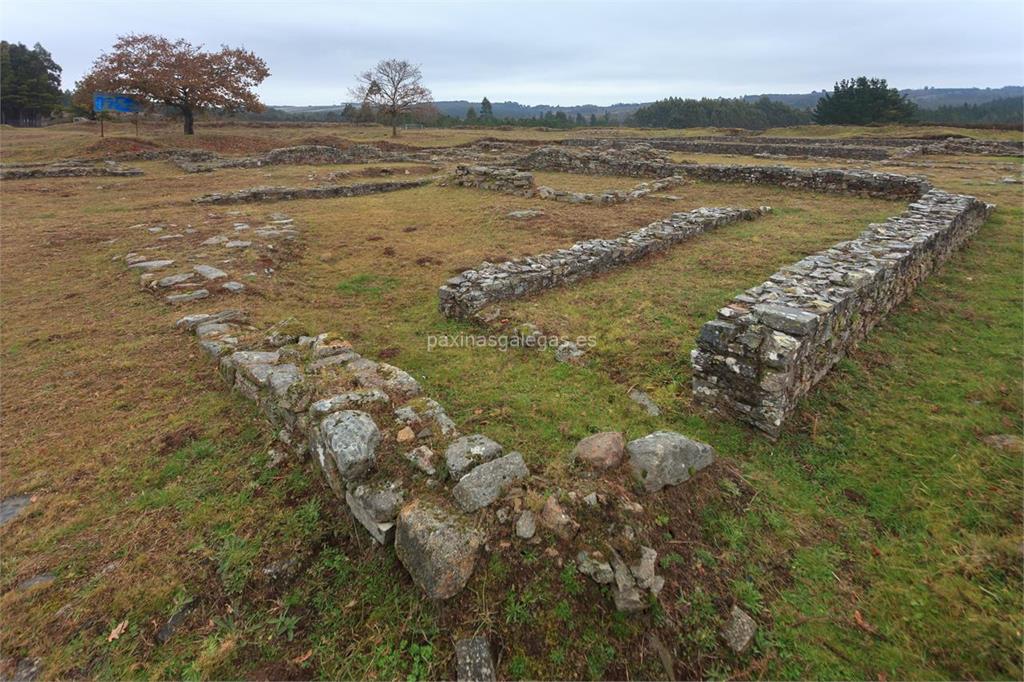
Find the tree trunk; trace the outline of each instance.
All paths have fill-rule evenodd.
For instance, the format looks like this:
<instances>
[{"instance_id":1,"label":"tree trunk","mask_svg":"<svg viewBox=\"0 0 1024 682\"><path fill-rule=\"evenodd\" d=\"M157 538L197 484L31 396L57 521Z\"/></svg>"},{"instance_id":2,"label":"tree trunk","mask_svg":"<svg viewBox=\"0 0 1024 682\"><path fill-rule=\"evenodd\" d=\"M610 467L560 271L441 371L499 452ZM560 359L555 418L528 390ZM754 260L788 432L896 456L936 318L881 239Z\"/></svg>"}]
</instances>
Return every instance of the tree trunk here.
<instances>
[{"instance_id":1,"label":"tree trunk","mask_svg":"<svg viewBox=\"0 0 1024 682\"><path fill-rule=\"evenodd\" d=\"M187 108L182 108L184 123L184 135L194 135L194 115L191 108Z\"/></svg>"},{"instance_id":2,"label":"tree trunk","mask_svg":"<svg viewBox=\"0 0 1024 682\"><path fill-rule=\"evenodd\" d=\"M392 122L392 137L397 137L397 113L393 113L391 117L392 119L391 124Z\"/></svg>"}]
</instances>

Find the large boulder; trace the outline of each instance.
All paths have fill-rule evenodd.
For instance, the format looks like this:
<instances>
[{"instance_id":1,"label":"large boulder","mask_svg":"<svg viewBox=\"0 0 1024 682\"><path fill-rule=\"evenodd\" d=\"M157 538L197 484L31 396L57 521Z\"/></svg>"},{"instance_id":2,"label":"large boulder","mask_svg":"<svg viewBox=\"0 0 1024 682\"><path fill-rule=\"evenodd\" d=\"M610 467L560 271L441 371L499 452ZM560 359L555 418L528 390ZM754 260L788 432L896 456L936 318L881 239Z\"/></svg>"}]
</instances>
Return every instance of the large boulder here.
<instances>
[{"instance_id":1,"label":"large boulder","mask_svg":"<svg viewBox=\"0 0 1024 682\"><path fill-rule=\"evenodd\" d=\"M710 445L692 440L678 433L666 431L659 431L627 443L626 448L634 475L644 486L648 492L656 492L667 486L676 485L689 479L693 473L709 465L714 461L715 451Z\"/></svg>"},{"instance_id":2,"label":"large boulder","mask_svg":"<svg viewBox=\"0 0 1024 682\"><path fill-rule=\"evenodd\" d=\"M317 428L314 449L323 467L327 459L334 466L338 475L346 481L358 479L368 473L375 463L376 449L380 441L380 431L370 415L362 411L344 410L327 415Z\"/></svg>"},{"instance_id":3,"label":"large boulder","mask_svg":"<svg viewBox=\"0 0 1024 682\"><path fill-rule=\"evenodd\" d=\"M463 519L421 500L415 500L402 509L398 517L395 541L396 555L408 571L416 585L431 599L447 599L461 591L473 573L478 553L484 541L484 536Z\"/></svg>"},{"instance_id":4,"label":"large boulder","mask_svg":"<svg viewBox=\"0 0 1024 682\"><path fill-rule=\"evenodd\" d=\"M453 497L464 511L471 512L491 504L501 495L508 486L529 476L529 472L520 453L514 452L505 456L477 466L459 480L452 491Z\"/></svg>"},{"instance_id":5,"label":"large boulder","mask_svg":"<svg viewBox=\"0 0 1024 682\"><path fill-rule=\"evenodd\" d=\"M502 455L503 446L481 434L473 434L456 439L450 445L445 452L445 459L448 472L453 480L458 480L475 466L481 463L490 461Z\"/></svg>"}]
</instances>

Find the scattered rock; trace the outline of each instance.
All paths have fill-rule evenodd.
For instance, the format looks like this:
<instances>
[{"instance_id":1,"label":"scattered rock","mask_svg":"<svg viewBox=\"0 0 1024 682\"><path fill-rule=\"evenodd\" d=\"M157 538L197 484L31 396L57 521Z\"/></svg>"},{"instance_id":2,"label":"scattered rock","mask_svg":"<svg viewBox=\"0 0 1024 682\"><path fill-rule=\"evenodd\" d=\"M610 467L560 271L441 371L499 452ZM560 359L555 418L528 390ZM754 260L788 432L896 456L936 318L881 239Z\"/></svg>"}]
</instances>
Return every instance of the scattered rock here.
<instances>
[{"instance_id":1,"label":"scattered rock","mask_svg":"<svg viewBox=\"0 0 1024 682\"><path fill-rule=\"evenodd\" d=\"M184 283L193 278L194 273L180 273L178 274L166 276L157 280L152 285L159 288L165 288L172 287L178 284Z\"/></svg>"},{"instance_id":2,"label":"scattered rock","mask_svg":"<svg viewBox=\"0 0 1024 682\"><path fill-rule=\"evenodd\" d=\"M201 264L193 267L193 270L198 274L207 280L214 280L228 277L226 272L215 267Z\"/></svg>"},{"instance_id":3,"label":"scattered rock","mask_svg":"<svg viewBox=\"0 0 1024 682\"><path fill-rule=\"evenodd\" d=\"M599 584L610 584L614 581L615 577L612 567L599 552L589 553L585 551L580 551L576 556L577 569L582 573L590 577Z\"/></svg>"},{"instance_id":4,"label":"scattered rock","mask_svg":"<svg viewBox=\"0 0 1024 682\"><path fill-rule=\"evenodd\" d=\"M474 637L457 641L455 647L457 672L456 679L460 682L493 682L497 679L488 641L482 637Z\"/></svg>"},{"instance_id":5,"label":"scattered rock","mask_svg":"<svg viewBox=\"0 0 1024 682\"><path fill-rule=\"evenodd\" d=\"M447 599L460 592L473 573L477 556L484 540L483 534L468 525L466 521L421 500L415 500L402 509L398 517L395 542L396 554L415 582L431 599Z\"/></svg>"},{"instance_id":6,"label":"scattered rock","mask_svg":"<svg viewBox=\"0 0 1024 682\"><path fill-rule=\"evenodd\" d=\"M186 303L206 298L210 295L208 290L204 289L197 289L187 293L175 294L169 295L165 297L168 302L174 304Z\"/></svg>"},{"instance_id":7,"label":"scattered rock","mask_svg":"<svg viewBox=\"0 0 1024 682\"><path fill-rule=\"evenodd\" d=\"M188 615L196 606L196 599L192 598L187 601L175 611L157 633L156 638L159 644L164 644L169 640L177 628L185 619Z\"/></svg>"},{"instance_id":8,"label":"scattered rock","mask_svg":"<svg viewBox=\"0 0 1024 682\"><path fill-rule=\"evenodd\" d=\"M7 524L22 512L31 503L31 497L27 495L15 495L0 500L0 526Z\"/></svg>"},{"instance_id":9,"label":"scattered rock","mask_svg":"<svg viewBox=\"0 0 1024 682\"><path fill-rule=\"evenodd\" d=\"M583 350L579 348L577 344L571 341L563 341L557 348L555 354L556 361L564 363L576 363L586 354Z\"/></svg>"},{"instance_id":10,"label":"scattered rock","mask_svg":"<svg viewBox=\"0 0 1024 682\"><path fill-rule=\"evenodd\" d=\"M128 268L136 270L146 272L162 269L174 264L175 261L167 259L163 259L159 260L152 260L129 263Z\"/></svg>"},{"instance_id":11,"label":"scattered rock","mask_svg":"<svg viewBox=\"0 0 1024 682\"><path fill-rule=\"evenodd\" d=\"M230 281L221 285L222 289L232 293L239 293L245 289L245 285L239 282L235 281Z\"/></svg>"},{"instance_id":12,"label":"scattered rock","mask_svg":"<svg viewBox=\"0 0 1024 682\"><path fill-rule=\"evenodd\" d=\"M625 441L623 435L618 432L602 432L587 437L579 441L573 453L574 457L595 469L605 470L617 467L622 461L625 451Z\"/></svg>"},{"instance_id":13,"label":"scattered rock","mask_svg":"<svg viewBox=\"0 0 1024 682\"><path fill-rule=\"evenodd\" d=\"M206 246L212 246L222 244L228 241L227 237L218 235L209 238L201 242L201 245Z\"/></svg>"},{"instance_id":14,"label":"scattered rock","mask_svg":"<svg viewBox=\"0 0 1024 682\"><path fill-rule=\"evenodd\" d=\"M346 491L346 501L355 518L363 525L374 539L381 545L387 544L393 540L395 521L399 508L403 502L403 495L400 482L393 481L386 483L371 485L361 485L352 490Z\"/></svg>"},{"instance_id":15,"label":"scattered rock","mask_svg":"<svg viewBox=\"0 0 1024 682\"><path fill-rule=\"evenodd\" d=\"M646 392L634 388L630 390L628 394L629 398L641 406L645 410L648 415L657 417L661 415L661 409Z\"/></svg>"},{"instance_id":16,"label":"scattered rock","mask_svg":"<svg viewBox=\"0 0 1024 682\"><path fill-rule=\"evenodd\" d=\"M632 441L626 446L634 476L642 483L648 492L655 492L667 486L675 485L688 480L693 473L711 464L716 456L712 446L688 438L678 433L666 431L658 431L642 438Z\"/></svg>"},{"instance_id":17,"label":"scattered rock","mask_svg":"<svg viewBox=\"0 0 1024 682\"><path fill-rule=\"evenodd\" d=\"M21 581L16 587L17 591L21 592L29 590L36 587L46 586L52 583L56 580L56 576L51 573L42 573Z\"/></svg>"},{"instance_id":18,"label":"scattered rock","mask_svg":"<svg viewBox=\"0 0 1024 682\"><path fill-rule=\"evenodd\" d=\"M237 240L230 240L224 243L224 247L228 248L237 249L242 249L250 247L252 243L251 241Z\"/></svg>"},{"instance_id":19,"label":"scattered rock","mask_svg":"<svg viewBox=\"0 0 1024 682\"><path fill-rule=\"evenodd\" d=\"M510 211L507 215L508 218L516 220L529 220L534 218L541 217L545 215L543 211L535 209L527 209L523 210Z\"/></svg>"},{"instance_id":20,"label":"scattered rock","mask_svg":"<svg viewBox=\"0 0 1024 682\"><path fill-rule=\"evenodd\" d=\"M516 522L515 529L516 535L520 538L526 540L533 538L536 532L536 518L532 511L527 509L522 512Z\"/></svg>"},{"instance_id":21,"label":"scattered rock","mask_svg":"<svg viewBox=\"0 0 1024 682\"><path fill-rule=\"evenodd\" d=\"M397 442L402 443L407 443L411 442L416 439L416 434L409 426L404 427L397 433L396 438Z\"/></svg>"},{"instance_id":22,"label":"scattered rock","mask_svg":"<svg viewBox=\"0 0 1024 682\"><path fill-rule=\"evenodd\" d=\"M460 478L452 491L453 496L463 511L471 512L491 504L501 495L508 486L529 476L529 472L520 453L512 452L505 456L479 465Z\"/></svg>"},{"instance_id":23,"label":"scattered rock","mask_svg":"<svg viewBox=\"0 0 1024 682\"><path fill-rule=\"evenodd\" d=\"M548 497L542 510L540 520L543 525L563 539L570 540L575 536L579 529L579 524L570 516L565 512L554 495Z\"/></svg>"},{"instance_id":24,"label":"scattered rock","mask_svg":"<svg viewBox=\"0 0 1024 682\"><path fill-rule=\"evenodd\" d=\"M730 615L730 619L720 633L731 650L737 654L743 653L749 646L753 640L757 627L756 622L744 611L737 606L733 606Z\"/></svg>"},{"instance_id":25,"label":"scattered rock","mask_svg":"<svg viewBox=\"0 0 1024 682\"><path fill-rule=\"evenodd\" d=\"M503 447L494 441L480 434L473 434L456 439L447 449L445 455L446 464L449 474L453 479L458 480L476 465L495 459L503 453Z\"/></svg>"}]
</instances>

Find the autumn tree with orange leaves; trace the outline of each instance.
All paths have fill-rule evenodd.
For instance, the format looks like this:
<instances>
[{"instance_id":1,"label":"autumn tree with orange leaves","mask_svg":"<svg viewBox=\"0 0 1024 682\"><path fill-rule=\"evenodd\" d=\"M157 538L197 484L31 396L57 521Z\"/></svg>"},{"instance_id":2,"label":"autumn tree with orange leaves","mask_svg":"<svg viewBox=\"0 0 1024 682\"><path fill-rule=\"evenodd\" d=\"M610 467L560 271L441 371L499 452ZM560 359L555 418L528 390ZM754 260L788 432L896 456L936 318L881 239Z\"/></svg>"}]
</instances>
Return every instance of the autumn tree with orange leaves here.
<instances>
[{"instance_id":1,"label":"autumn tree with orange leaves","mask_svg":"<svg viewBox=\"0 0 1024 682\"><path fill-rule=\"evenodd\" d=\"M357 76L357 85L349 91L356 101L369 106L390 121L393 137L397 136L397 120L402 114L410 113L431 102L432 96L430 91L422 85L422 74L419 67L403 60L389 59L381 61L372 69Z\"/></svg>"},{"instance_id":2,"label":"autumn tree with orange leaves","mask_svg":"<svg viewBox=\"0 0 1024 682\"><path fill-rule=\"evenodd\" d=\"M195 113L208 108L230 111L244 110L259 111L263 109L253 89L270 75L266 63L252 52L223 46L218 52L203 51L203 45L193 45L183 39L172 41L161 36L132 34L119 37L111 52L102 54L96 59L91 70L77 85L78 99L91 102L93 92L100 91L131 95L150 103L178 109L184 118L184 134L193 135Z\"/></svg>"}]
</instances>

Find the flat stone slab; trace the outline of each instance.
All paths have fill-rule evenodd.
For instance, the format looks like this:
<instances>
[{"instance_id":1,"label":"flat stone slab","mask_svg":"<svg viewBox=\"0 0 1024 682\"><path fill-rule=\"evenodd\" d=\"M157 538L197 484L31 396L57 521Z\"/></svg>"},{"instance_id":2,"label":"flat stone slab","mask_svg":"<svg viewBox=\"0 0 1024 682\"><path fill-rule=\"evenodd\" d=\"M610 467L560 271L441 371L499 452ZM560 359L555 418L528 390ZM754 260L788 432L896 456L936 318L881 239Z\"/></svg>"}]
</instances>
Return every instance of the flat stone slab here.
<instances>
[{"instance_id":1,"label":"flat stone slab","mask_svg":"<svg viewBox=\"0 0 1024 682\"><path fill-rule=\"evenodd\" d=\"M15 495L0 500L0 526L4 525L11 521L15 518L27 508L31 502L31 496L27 495Z\"/></svg>"},{"instance_id":2,"label":"flat stone slab","mask_svg":"<svg viewBox=\"0 0 1024 682\"><path fill-rule=\"evenodd\" d=\"M225 278L229 275L224 271L212 266L202 264L194 266L193 270L198 274L207 280L213 280Z\"/></svg>"},{"instance_id":3,"label":"flat stone slab","mask_svg":"<svg viewBox=\"0 0 1024 682\"><path fill-rule=\"evenodd\" d=\"M480 637L461 639L455 643L456 663L456 679L460 682L492 682L496 680L496 674L489 644L486 638Z\"/></svg>"}]
</instances>

